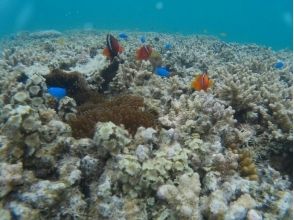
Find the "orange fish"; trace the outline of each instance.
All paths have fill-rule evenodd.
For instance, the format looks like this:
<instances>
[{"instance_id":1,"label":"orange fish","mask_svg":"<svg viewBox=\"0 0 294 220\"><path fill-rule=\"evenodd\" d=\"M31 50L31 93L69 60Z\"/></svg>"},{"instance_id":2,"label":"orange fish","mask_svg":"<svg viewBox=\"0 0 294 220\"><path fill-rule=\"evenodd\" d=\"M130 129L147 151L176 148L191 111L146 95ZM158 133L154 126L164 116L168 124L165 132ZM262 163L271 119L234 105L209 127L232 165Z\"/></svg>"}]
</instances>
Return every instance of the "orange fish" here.
<instances>
[{"instance_id":1,"label":"orange fish","mask_svg":"<svg viewBox=\"0 0 294 220\"><path fill-rule=\"evenodd\" d=\"M193 88L198 91L202 90L207 91L207 89L211 87L213 83L214 82L210 79L209 78L207 72L202 73L201 75L197 75L193 81L192 82L192 86L191 84L192 88Z\"/></svg>"},{"instance_id":2,"label":"orange fish","mask_svg":"<svg viewBox=\"0 0 294 220\"><path fill-rule=\"evenodd\" d=\"M119 55L119 53L122 53L124 49L120 45L117 39L111 35L109 34L107 34L106 41L106 47L103 51L103 55L104 55L110 59L113 60L114 58L115 57Z\"/></svg>"},{"instance_id":3,"label":"orange fish","mask_svg":"<svg viewBox=\"0 0 294 220\"><path fill-rule=\"evenodd\" d=\"M147 45L143 45L143 46L138 49L137 48L136 55L136 59L139 60L148 60L148 59L150 56L152 52L152 50L151 46Z\"/></svg>"}]
</instances>

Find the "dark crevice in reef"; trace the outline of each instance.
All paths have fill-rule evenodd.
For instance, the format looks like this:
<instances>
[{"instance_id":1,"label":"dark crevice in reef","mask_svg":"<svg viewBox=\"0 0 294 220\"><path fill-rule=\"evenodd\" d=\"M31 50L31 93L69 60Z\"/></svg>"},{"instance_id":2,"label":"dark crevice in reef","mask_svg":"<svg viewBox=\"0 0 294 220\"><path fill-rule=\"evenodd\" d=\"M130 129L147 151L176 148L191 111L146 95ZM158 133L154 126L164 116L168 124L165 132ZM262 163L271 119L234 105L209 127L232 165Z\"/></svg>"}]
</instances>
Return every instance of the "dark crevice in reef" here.
<instances>
[{"instance_id":1,"label":"dark crevice in reef","mask_svg":"<svg viewBox=\"0 0 294 220\"><path fill-rule=\"evenodd\" d=\"M251 109L241 109L239 110L235 110L234 117L239 123L246 123L247 119L247 115L246 117L247 112L251 111Z\"/></svg>"},{"instance_id":2,"label":"dark crevice in reef","mask_svg":"<svg viewBox=\"0 0 294 220\"><path fill-rule=\"evenodd\" d=\"M74 63L68 63L62 62L64 63L60 63L59 68L60 69L69 71L71 67L72 68L75 67L76 64Z\"/></svg>"},{"instance_id":3,"label":"dark crevice in reef","mask_svg":"<svg viewBox=\"0 0 294 220\"><path fill-rule=\"evenodd\" d=\"M47 160L45 159L47 158L32 158L34 159L30 160L31 162L26 164L26 168L33 170L36 177L42 179L58 180L59 176L57 172L57 167L51 162Z\"/></svg>"},{"instance_id":4,"label":"dark crevice in reef","mask_svg":"<svg viewBox=\"0 0 294 220\"><path fill-rule=\"evenodd\" d=\"M87 179L83 178L81 178L81 181L79 187L81 192L85 197L86 198L90 198L91 194L90 187L90 183Z\"/></svg>"},{"instance_id":5,"label":"dark crevice in reef","mask_svg":"<svg viewBox=\"0 0 294 220\"><path fill-rule=\"evenodd\" d=\"M277 154L272 152L269 157L269 162L272 167L278 171L283 175L288 175L293 185L293 152L290 151L291 148L292 150L292 142L290 143L286 143L287 147L284 147L284 149L289 149L287 153L285 150L285 152Z\"/></svg>"},{"instance_id":6,"label":"dark crevice in reef","mask_svg":"<svg viewBox=\"0 0 294 220\"><path fill-rule=\"evenodd\" d=\"M90 173L89 174L87 170L88 168L87 163L83 163L83 160L81 160L80 167L79 169L82 171L82 176L81 180L79 184L79 188L80 192L84 195L84 200L87 204L86 208L85 213L89 213L93 201L91 201L91 190L90 186L92 182L98 179L100 179L100 177L104 170L104 167L108 158L111 156L107 154L104 158L98 156L98 161L99 161L95 169L95 174L94 176L92 172Z\"/></svg>"}]
</instances>

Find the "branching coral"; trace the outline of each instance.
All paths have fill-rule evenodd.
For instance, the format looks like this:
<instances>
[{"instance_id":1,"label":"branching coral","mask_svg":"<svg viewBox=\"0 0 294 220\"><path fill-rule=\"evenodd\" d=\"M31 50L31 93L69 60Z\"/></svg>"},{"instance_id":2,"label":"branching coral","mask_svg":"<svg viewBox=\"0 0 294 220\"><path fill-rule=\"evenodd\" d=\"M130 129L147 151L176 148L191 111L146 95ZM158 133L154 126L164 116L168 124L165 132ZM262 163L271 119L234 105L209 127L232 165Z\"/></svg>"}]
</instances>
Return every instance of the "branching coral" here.
<instances>
[{"instance_id":1,"label":"branching coral","mask_svg":"<svg viewBox=\"0 0 294 220\"><path fill-rule=\"evenodd\" d=\"M235 121L233 117L234 111L231 107L228 107L218 99L213 96L213 95L202 92L194 92L191 96L183 95L178 99L173 100L171 103L171 108L170 113L166 116L159 118L159 121L165 126L169 126L176 127L180 128L182 132L193 133L198 133L201 135L208 137L212 135L222 134L223 132L227 132L235 128L234 127Z\"/></svg>"},{"instance_id":2,"label":"branching coral","mask_svg":"<svg viewBox=\"0 0 294 220\"><path fill-rule=\"evenodd\" d=\"M241 64L228 65L227 67L220 68L216 70L220 76L216 91L218 97L222 99L235 110L234 116L237 120L237 124L240 130L236 132L239 137L239 143L247 145L254 144L254 152L264 157L271 157L274 153L275 157L278 155L284 160L293 161L292 152L293 129L292 122L293 115L292 110L292 86L288 82L291 71L288 67L279 72L275 71L268 62L273 61L267 58L263 60L259 59L259 61L246 60ZM287 81L283 80L282 76L287 77ZM264 61L267 65L257 63ZM285 154L289 156L284 157Z\"/></svg>"},{"instance_id":3,"label":"branching coral","mask_svg":"<svg viewBox=\"0 0 294 220\"><path fill-rule=\"evenodd\" d=\"M227 70L218 70L222 76L222 84L218 84L217 95L224 100L236 111L235 116L239 123L249 123L254 125L259 124L262 130L268 130L272 132L267 134L277 140L292 140L292 113L291 109L292 103L292 88L285 84L274 71L266 69L261 69L259 74L251 71L246 65L234 65L230 66L229 65Z\"/></svg>"},{"instance_id":4,"label":"branching coral","mask_svg":"<svg viewBox=\"0 0 294 220\"><path fill-rule=\"evenodd\" d=\"M259 179L256 167L253 161L252 160L251 156L249 151L240 150L239 155L240 153L240 160L239 167L242 176L248 178L249 180L253 180L257 181Z\"/></svg>"}]
</instances>

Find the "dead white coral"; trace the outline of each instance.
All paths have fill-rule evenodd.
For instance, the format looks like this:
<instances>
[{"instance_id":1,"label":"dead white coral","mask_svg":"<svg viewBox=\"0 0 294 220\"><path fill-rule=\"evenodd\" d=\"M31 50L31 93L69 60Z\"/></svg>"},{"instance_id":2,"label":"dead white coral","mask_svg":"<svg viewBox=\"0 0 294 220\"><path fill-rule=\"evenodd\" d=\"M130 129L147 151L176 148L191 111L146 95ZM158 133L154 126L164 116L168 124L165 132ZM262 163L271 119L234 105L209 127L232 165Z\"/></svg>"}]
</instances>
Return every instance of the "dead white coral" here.
<instances>
[{"instance_id":1,"label":"dead white coral","mask_svg":"<svg viewBox=\"0 0 294 220\"><path fill-rule=\"evenodd\" d=\"M82 219L86 218L87 214L87 204L85 200L84 199L84 195L77 189L79 188L74 188L68 196L67 200L65 200L60 204L59 205L60 209L60 213L57 214L60 219L64 216L70 216L74 219Z\"/></svg>"},{"instance_id":2,"label":"dead white coral","mask_svg":"<svg viewBox=\"0 0 294 220\"><path fill-rule=\"evenodd\" d=\"M60 176L60 180L68 186L71 186L75 184L79 183L82 177L82 172L79 168L80 164L80 160L79 158L71 157L64 157L64 159L58 162L60 163L60 164L58 168L58 172Z\"/></svg>"},{"instance_id":3,"label":"dead white coral","mask_svg":"<svg viewBox=\"0 0 294 220\"><path fill-rule=\"evenodd\" d=\"M34 209L29 206L19 202L13 201L10 203L9 204L9 209L11 213L11 215L17 218L25 220L34 219L40 219L41 217L39 210ZM1 216L2 218L2 215Z\"/></svg>"},{"instance_id":4,"label":"dead white coral","mask_svg":"<svg viewBox=\"0 0 294 220\"><path fill-rule=\"evenodd\" d=\"M228 209L228 210L224 216L224 219L229 220L241 219L245 219L249 209L252 209L256 207L257 206L257 202L248 194L243 194L235 201L231 203Z\"/></svg>"},{"instance_id":5,"label":"dead white coral","mask_svg":"<svg viewBox=\"0 0 294 220\"><path fill-rule=\"evenodd\" d=\"M30 204L34 207L39 208L47 208L53 205L57 204L58 201L61 200L64 191L66 187L65 183L59 182L55 182L47 180L43 180L34 184L30 187L29 191L25 192L20 195L20 199L24 202Z\"/></svg>"},{"instance_id":6,"label":"dead white coral","mask_svg":"<svg viewBox=\"0 0 294 220\"><path fill-rule=\"evenodd\" d=\"M102 122L98 122L96 127L96 131L93 139L97 146L98 146L110 153L110 154L114 156L120 153L124 147L126 147L131 141L128 132L124 129L118 126L117 126L111 122L107 122L103 123Z\"/></svg>"},{"instance_id":7,"label":"dead white coral","mask_svg":"<svg viewBox=\"0 0 294 220\"><path fill-rule=\"evenodd\" d=\"M66 121L68 121L76 116L77 111L76 106L77 106L75 101L74 99L67 96L63 98L59 101L58 110L58 115L63 119Z\"/></svg>"},{"instance_id":8,"label":"dead white coral","mask_svg":"<svg viewBox=\"0 0 294 220\"><path fill-rule=\"evenodd\" d=\"M219 68L215 71L217 71L221 77L222 83L217 83L216 88L217 95L227 102L237 112L243 113L248 112L255 110L257 105L261 102L261 98L260 93L258 90L260 85L260 81L258 73L251 73L247 66L241 65L228 65L227 69Z\"/></svg>"},{"instance_id":9,"label":"dead white coral","mask_svg":"<svg viewBox=\"0 0 294 220\"><path fill-rule=\"evenodd\" d=\"M139 127L136 133L135 138L137 142L146 144L154 142L157 140L156 134L157 132L153 128L149 128Z\"/></svg>"},{"instance_id":10,"label":"dead white coral","mask_svg":"<svg viewBox=\"0 0 294 220\"><path fill-rule=\"evenodd\" d=\"M20 162L16 164L10 164L3 162L1 163L0 164L0 198L2 198L6 195L18 185L22 183L23 179L22 181L23 166L21 162Z\"/></svg>"},{"instance_id":11,"label":"dead white coral","mask_svg":"<svg viewBox=\"0 0 294 220\"><path fill-rule=\"evenodd\" d=\"M181 95L179 99L175 99L171 101L171 108L167 119L167 116L160 117L159 121L163 122L165 125L168 123L172 125L172 127L179 127L182 133L192 133L196 132L202 135L217 135L230 130L234 128L236 121L234 118L234 110L230 107L226 107L223 102L213 96L213 95L202 92L195 92L191 95Z\"/></svg>"},{"instance_id":12,"label":"dead white coral","mask_svg":"<svg viewBox=\"0 0 294 220\"><path fill-rule=\"evenodd\" d=\"M26 131L25 128L27 128L29 133L30 132L34 130L35 130L39 123L37 122L39 119L38 115L30 106L26 105L18 105L16 108L12 109L10 105L6 105L3 109L4 113L3 117L7 119L6 120L5 124L2 126L1 130L2 134L6 135L8 137L13 139L14 140L18 140L24 136L24 131ZM9 108L11 111L8 112Z\"/></svg>"},{"instance_id":13,"label":"dead white coral","mask_svg":"<svg viewBox=\"0 0 294 220\"><path fill-rule=\"evenodd\" d=\"M47 142L48 143L53 142L59 138L64 137L70 136L71 132L71 129L69 125L57 120L53 119L47 123L39 127L38 132L39 130L40 138L41 138L43 142Z\"/></svg>"},{"instance_id":14,"label":"dead white coral","mask_svg":"<svg viewBox=\"0 0 294 220\"><path fill-rule=\"evenodd\" d=\"M103 69L108 65L108 61L107 61L106 57L101 54L98 55L91 59L87 58L88 60L88 62L78 64L78 65L72 68L71 67L71 71L75 71L79 72L85 76L86 78L90 80L90 78L97 78L102 70ZM86 57L88 56L86 55L85 55Z\"/></svg>"},{"instance_id":15,"label":"dead white coral","mask_svg":"<svg viewBox=\"0 0 294 220\"><path fill-rule=\"evenodd\" d=\"M146 203L142 199L138 199L126 198L124 201L123 209L124 211L125 220L131 220L144 219L148 219L148 216L146 207Z\"/></svg>"},{"instance_id":16,"label":"dead white coral","mask_svg":"<svg viewBox=\"0 0 294 220\"><path fill-rule=\"evenodd\" d=\"M29 98L29 94L26 92L18 92L14 95L13 99L18 103L25 103Z\"/></svg>"},{"instance_id":17,"label":"dead white coral","mask_svg":"<svg viewBox=\"0 0 294 220\"><path fill-rule=\"evenodd\" d=\"M162 144L159 150L154 153L153 158L147 160L142 163L142 168L140 180L140 186L143 188L150 188L156 190L158 186L164 183L170 179L172 173L177 176L183 173L191 171L191 169L188 164L188 156L190 151L186 149L182 148L178 142L174 142L173 144L169 145Z\"/></svg>"},{"instance_id":18,"label":"dead white coral","mask_svg":"<svg viewBox=\"0 0 294 220\"><path fill-rule=\"evenodd\" d=\"M235 112L235 117L239 123L246 123L251 126L253 130L257 130L259 134L256 142L261 142L260 145L267 144L263 142L267 139L268 142L275 141L276 145L270 146L274 150L288 150L289 143L284 145L279 143L288 143L292 141L292 120L293 116L292 109L292 84L289 84L283 80L283 78L292 74L290 70L284 70L282 76L272 68L270 63L266 65L258 65L252 61L253 57L250 59L238 64L233 64L216 69L220 77L219 78L216 88L216 92L219 98L223 99ZM258 62L273 62L274 58L265 58L264 60L260 59Z\"/></svg>"},{"instance_id":19,"label":"dead white coral","mask_svg":"<svg viewBox=\"0 0 294 220\"><path fill-rule=\"evenodd\" d=\"M158 188L157 192L157 196L159 199L166 200L168 204L178 218L183 219L187 219L196 220L200 219L200 215L198 206L199 200L199 195L201 188L201 184L199 179L199 175L196 173L187 173L182 175L175 181L178 185L170 184L162 185Z\"/></svg>"}]
</instances>

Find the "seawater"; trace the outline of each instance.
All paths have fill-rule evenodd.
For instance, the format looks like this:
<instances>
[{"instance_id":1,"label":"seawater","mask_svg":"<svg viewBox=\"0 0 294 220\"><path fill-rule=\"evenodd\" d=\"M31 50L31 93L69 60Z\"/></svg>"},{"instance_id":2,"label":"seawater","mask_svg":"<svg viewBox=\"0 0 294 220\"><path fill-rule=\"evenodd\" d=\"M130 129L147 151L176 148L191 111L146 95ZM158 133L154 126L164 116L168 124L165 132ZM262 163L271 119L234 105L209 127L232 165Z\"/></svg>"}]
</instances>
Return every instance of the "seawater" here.
<instances>
[{"instance_id":1,"label":"seawater","mask_svg":"<svg viewBox=\"0 0 294 220\"><path fill-rule=\"evenodd\" d=\"M71 29L98 29L136 31L148 31L187 34L203 34L216 36L228 42L253 43L270 47L274 49L293 49L292 35L293 31L293 8L291 0L180 0L113 0L109 1L93 0L0 0L0 37L16 33L22 31L34 31L50 29L55 29L61 31Z\"/></svg>"}]
</instances>

